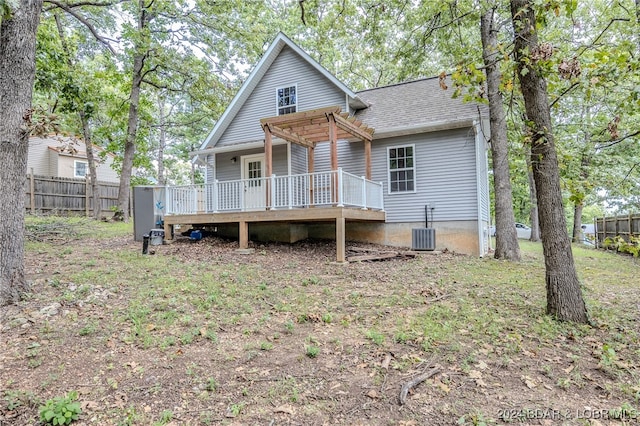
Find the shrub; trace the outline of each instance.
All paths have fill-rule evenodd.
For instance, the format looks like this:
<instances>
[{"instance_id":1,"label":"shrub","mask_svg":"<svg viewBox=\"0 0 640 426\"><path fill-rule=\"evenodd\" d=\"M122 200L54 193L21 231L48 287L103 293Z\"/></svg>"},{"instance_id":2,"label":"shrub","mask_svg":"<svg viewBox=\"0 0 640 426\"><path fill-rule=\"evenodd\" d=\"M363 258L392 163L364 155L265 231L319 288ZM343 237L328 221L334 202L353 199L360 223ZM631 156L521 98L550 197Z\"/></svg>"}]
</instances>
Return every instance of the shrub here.
<instances>
[{"instance_id":1,"label":"shrub","mask_svg":"<svg viewBox=\"0 0 640 426\"><path fill-rule=\"evenodd\" d=\"M629 242L625 241L621 236L617 236L613 238L607 237L604 242L604 247L608 249L614 249L618 252L631 254L635 257L640 257L640 237L630 237Z\"/></svg>"}]
</instances>

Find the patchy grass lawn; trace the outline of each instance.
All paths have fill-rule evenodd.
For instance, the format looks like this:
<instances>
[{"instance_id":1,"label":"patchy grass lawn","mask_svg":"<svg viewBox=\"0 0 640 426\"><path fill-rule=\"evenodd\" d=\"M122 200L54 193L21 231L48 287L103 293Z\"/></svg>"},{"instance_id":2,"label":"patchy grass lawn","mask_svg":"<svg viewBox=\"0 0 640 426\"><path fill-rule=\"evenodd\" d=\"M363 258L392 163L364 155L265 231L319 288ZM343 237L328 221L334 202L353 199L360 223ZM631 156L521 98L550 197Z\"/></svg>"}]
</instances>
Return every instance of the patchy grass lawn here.
<instances>
[{"instance_id":1,"label":"patchy grass lawn","mask_svg":"<svg viewBox=\"0 0 640 426\"><path fill-rule=\"evenodd\" d=\"M155 255L141 255L141 244L132 241L131 225L74 220L29 218L26 264L33 291L24 302L1 310L0 389L0 424L37 425L40 407L48 400L77 391L82 413L74 424L121 425L292 424L472 425L513 423L585 425L629 422L640 406L639 288L640 264L637 259L575 246L574 250L593 326L558 324L544 314L545 296L543 259L540 245L521 241L525 259L519 264L452 254L421 254L414 259L340 265L334 263L335 244L325 241L256 245L254 254L236 253L236 243L210 238L195 243L185 240L155 248ZM416 376L436 368L436 374L410 390L405 405L399 403L400 388Z\"/></svg>"}]
</instances>

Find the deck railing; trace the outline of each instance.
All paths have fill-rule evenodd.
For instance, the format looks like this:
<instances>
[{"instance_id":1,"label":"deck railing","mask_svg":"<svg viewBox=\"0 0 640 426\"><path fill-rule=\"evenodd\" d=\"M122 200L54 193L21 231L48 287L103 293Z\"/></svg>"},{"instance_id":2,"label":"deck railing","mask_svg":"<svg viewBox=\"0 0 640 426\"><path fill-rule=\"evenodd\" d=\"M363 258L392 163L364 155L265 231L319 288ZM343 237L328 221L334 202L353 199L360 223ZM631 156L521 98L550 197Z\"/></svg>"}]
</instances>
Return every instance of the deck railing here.
<instances>
[{"instance_id":1,"label":"deck railing","mask_svg":"<svg viewBox=\"0 0 640 426\"><path fill-rule=\"evenodd\" d=\"M374 182L339 169L335 171L300 174L228 181L217 181L211 184L179 186L168 186L166 192L167 214L191 214L293 208L302 208L316 206L356 207L365 209L384 210L382 183Z\"/></svg>"}]
</instances>

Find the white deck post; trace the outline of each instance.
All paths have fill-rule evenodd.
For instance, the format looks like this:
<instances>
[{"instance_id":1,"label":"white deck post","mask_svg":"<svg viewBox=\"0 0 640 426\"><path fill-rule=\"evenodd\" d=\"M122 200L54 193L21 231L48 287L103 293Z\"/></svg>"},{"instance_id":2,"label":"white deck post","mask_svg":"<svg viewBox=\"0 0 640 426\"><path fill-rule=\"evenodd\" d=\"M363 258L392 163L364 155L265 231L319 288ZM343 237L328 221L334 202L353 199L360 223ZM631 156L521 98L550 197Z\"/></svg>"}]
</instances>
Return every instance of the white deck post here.
<instances>
[{"instance_id":1,"label":"white deck post","mask_svg":"<svg viewBox=\"0 0 640 426\"><path fill-rule=\"evenodd\" d=\"M193 190L193 194L192 213L194 214L198 212L198 187L194 185Z\"/></svg>"},{"instance_id":2,"label":"white deck post","mask_svg":"<svg viewBox=\"0 0 640 426\"><path fill-rule=\"evenodd\" d=\"M292 201L293 196L292 181L292 177L290 173L289 174L287 177L288 192L287 197L288 195L288 208L291 209L293 208L292 203L293 205L293 199Z\"/></svg>"},{"instance_id":3,"label":"white deck post","mask_svg":"<svg viewBox=\"0 0 640 426\"><path fill-rule=\"evenodd\" d=\"M363 201L362 210L367 210L367 182L365 177L363 176L361 176L362 182L362 196Z\"/></svg>"},{"instance_id":4,"label":"white deck post","mask_svg":"<svg viewBox=\"0 0 640 426\"><path fill-rule=\"evenodd\" d=\"M171 207L169 203L169 194L170 188L169 186L165 186L164 197L165 210L165 214L171 214Z\"/></svg>"},{"instance_id":5,"label":"white deck post","mask_svg":"<svg viewBox=\"0 0 640 426\"><path fill-rule=\"evenodd\" d=\"M337 190L338 197L337 204L338 207L344 207L343 200L343 195L344 197L343 190L343 173L342 168L338 168L337 173L337 183L336 183L338 187Z\"/></svg>"},{"instance_id":6,"label":"white deck post","mask_svg":"<svg viewBox=\"0 0 640 426\"><path fill-rule=\"evenodd\" d=\"M274 209L277 207L276 202L276 194L278 189L276 186L276 174L272 174L270 178L270 185L269 185L271 189L270 194L270 209Z\"/></svg>"},{"instance_id":7,"label":"white deck post","mask_svg":"<svg viewBox=\"0 0 640 426\"><path fill-rule=\"evenodd\" d=\"M213 212L216 213L218 212L218 181L216 178L213 183L213 208Z\"/></svg>"}]
</instances>

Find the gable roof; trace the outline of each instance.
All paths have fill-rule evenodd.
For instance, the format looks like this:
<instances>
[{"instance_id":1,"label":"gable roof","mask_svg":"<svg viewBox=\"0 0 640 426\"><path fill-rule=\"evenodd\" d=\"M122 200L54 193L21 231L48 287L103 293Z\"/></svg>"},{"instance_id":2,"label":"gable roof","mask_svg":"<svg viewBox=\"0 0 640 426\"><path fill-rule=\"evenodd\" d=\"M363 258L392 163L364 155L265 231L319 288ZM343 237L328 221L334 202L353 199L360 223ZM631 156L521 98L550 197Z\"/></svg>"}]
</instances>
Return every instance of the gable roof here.
<instances>
[{"instance_id":1,"label":"gable roof","mask_svg":"<svg viewBox=\"0 0 640 426\"><path fill-rule=\"evenodd\" d=\"M280 31L231 102L210 133L201 145L199 150L204 150L210 145L214 146L222 135L243 105L285 46L290 48L348 96L350 105L355 109L364 108L367 106L358 96L358 95L312 58L303 50Z\"/></svg>"},{"instance_id":2,"label":"gable roof","mask_svg":"<svg viewBox=\"0 0 640 426\"><path fill-rule=\"evenodd\" d=\"M374 139L385 137L456 128L469 126L476 120L488 115L488 109L486 105L471 102L465 103L459 98L452 98L451 80L447 78L445 82L449 89L443 90L440 86L439 77L433 77L361 91L357 94L369 104L368 108L357 111L355 115L360 120L370 125L376 129Z\"/></svg>"}]
</instances>

